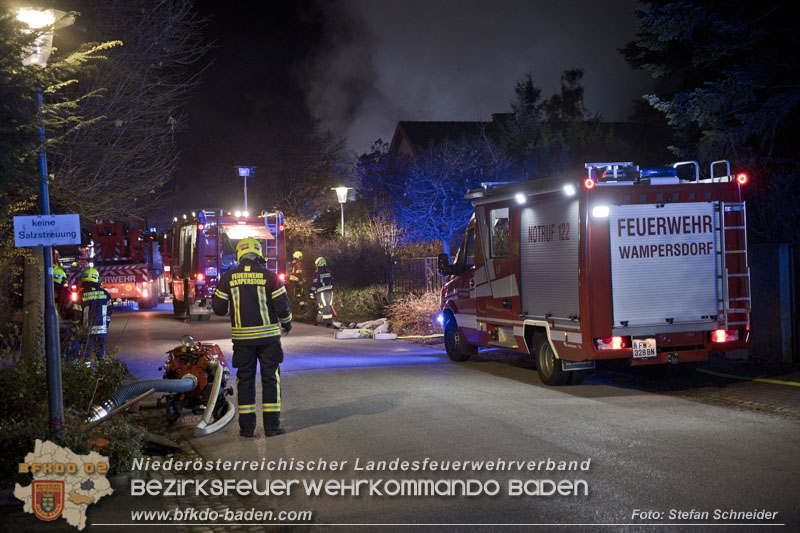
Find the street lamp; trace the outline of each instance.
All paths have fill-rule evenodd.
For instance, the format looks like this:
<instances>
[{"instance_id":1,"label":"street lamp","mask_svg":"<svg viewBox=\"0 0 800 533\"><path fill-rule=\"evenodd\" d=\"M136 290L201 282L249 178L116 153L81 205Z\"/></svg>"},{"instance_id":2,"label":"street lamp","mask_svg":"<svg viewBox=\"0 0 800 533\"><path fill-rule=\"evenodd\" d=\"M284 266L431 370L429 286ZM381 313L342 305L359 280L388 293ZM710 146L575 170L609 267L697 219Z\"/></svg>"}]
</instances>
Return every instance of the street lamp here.
<instances>
[{"instance_id":1,"label":"street lamp","mask_svg":"<svg viewBox=\"0 0 800 533\"><path fill-rule=\"evenodd\" d=\"M335 191L341 208L341 226L342 240L345 236L344 215L344 205L347 200L348 192L352 187L337 187L330 189Z\"/></svg>"},{"instance_id":2,"label":"street lamp","mask_svg":"<svg viewBox=\"0 0 800 533\"><path fill-rule=\"evenodd\" d=\"M54 290L52 276L52 251L50 246L43 246L45 281L45 345L50 423L57 431L61 431L64 420L59 330L58 319L54 299ZM27 66L34 65L41 68L45 68L52 50L53 33L55 29L69 26L74 22L74 18L63 11L51 9L20 8L17 13L17 19L39 34L36 39L31 54L22 59L22 65ZM38 162L40 177L42 215L49 215L50 211L43 108L43 91L40 86L37 90L37 110L39 118L39 146Z\"/></svg>"}]
</instances>

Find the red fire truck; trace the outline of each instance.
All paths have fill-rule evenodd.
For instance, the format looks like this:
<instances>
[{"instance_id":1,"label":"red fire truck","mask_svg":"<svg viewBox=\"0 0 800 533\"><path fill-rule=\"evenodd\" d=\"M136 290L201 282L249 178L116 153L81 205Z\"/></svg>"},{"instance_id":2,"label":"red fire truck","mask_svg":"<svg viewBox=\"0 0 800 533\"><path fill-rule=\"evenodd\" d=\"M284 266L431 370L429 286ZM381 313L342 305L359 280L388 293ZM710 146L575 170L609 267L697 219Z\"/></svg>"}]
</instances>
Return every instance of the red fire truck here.
<instances>
[{"instance_id":1,"label":"red fire truck","mask_svg":"<svg viewBox=\"0 0 800 533\"><path fill-rule=\"evenodd\" d=\"M267 267L278 275L281 280L286 279L286 251L284 218L281 212L265 213L255 217L239 212L231 213L216 209L203 209L174 218L172 233L171 274L174 312L176 316L210 320L211 312L211 298L222 273L236 266L236 245L242 238L253 237L262 242Z\"/></svg>"},{"instance_id":2,"label":"red fire truck","mask_svg":"<svg viewBox=\"0 0 800 533\"><path fill-rule=\"evenodd\" d=\"M136 301L140 309L149 309L164 301L166 285L164 279L164 269L155 234L147 229L144 221L99 220L92 227L92 243L93 255L91 262L98 271L103 288L107 290L113 299ZM74 268L69 271L72 285L78 285L79 281L80 268Z\"/></svg>"},{"instance_id":3,"label":"red fire truck","mask_svg":"<svg viewBox=\"0 0 800 533\"><path fill-rule=\"evenodd\" d=\"M748 263L745 207L740 188L749 180L745 174L732 175L727 160L712 163L709 176L701 180L698 162L680 162L668 168L641 168L629 162L585 164L586 171L510 184L487 184L466 194L476 208L452 265L443 253L439 258L439 273L448 276L442 291L441 317L447 352L452 360L465 361L482 346L535 355L539 377L548 385L578 384L597 361L615 359L631 365L674 364L707 360L708 352L744 348L750 343L750 276Z\"/></svg>"}]
</instances>

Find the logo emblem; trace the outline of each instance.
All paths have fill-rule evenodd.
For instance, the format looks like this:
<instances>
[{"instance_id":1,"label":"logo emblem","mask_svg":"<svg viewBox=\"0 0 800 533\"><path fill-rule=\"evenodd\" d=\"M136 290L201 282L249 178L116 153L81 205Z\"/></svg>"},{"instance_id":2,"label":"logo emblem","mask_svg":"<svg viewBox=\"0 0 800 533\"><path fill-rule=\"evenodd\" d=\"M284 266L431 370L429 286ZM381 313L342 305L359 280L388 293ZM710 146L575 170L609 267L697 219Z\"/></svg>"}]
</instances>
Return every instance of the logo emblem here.
<instances>
[{"instance_id":1,"label":"logo emblem","mask_svg":"<svg viewBox=\"0 0 800 533\"><path fill-rule=\"evenodd\" d=\"M33 480L32 487L33 498L32 505L35 516L42 520L49 521L57 519L62 513L64 509L64 503L65 483L63 480L59 481L41 481Z\"/></svg>"}]
</instances>

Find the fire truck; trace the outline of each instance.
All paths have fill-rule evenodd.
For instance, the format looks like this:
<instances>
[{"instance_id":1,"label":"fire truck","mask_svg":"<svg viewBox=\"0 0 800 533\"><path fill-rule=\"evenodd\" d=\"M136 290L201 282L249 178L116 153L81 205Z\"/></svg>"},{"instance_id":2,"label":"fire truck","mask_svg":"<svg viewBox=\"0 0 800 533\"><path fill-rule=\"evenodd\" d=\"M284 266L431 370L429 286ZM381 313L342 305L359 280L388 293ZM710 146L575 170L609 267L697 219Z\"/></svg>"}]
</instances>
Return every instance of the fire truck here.
<instances>
[{"instance_id":1,"label":"fire truck","mask_svg":"<svg viewBox=\"0 0 800 533\"><path fill-rule=\"evenodd\" d=\"M93 255L91 262L98 271L103 288L107 290L112 298L137 302L140 309L149 309L164 301L166 286L164 278L164 268L155 234L148 230L144 221L98 220L91 229ZM70 270L71 285L78 285L79 281L80 267Z\"/></svg>"},{"instance_id":2,"label":"fire truck","mask_svg":"<svg viewBox=\"0 0 800 533\"><path fill-rule=\"evenodd\" d=\"M475 209L452 265L445 254L439 256L439 273L447 276L442 292L439 320L443 327L447 353L453 361L466 361L481 346L533 355L541 381L549 385L579 384L599 360L615 360L622 365L675 365L706 360L709 352L745 348L749 345L751 300L746 227L746 212L741 189L749 180L746 174L732 175L728 161L716 161L702 180L698 162L683 161L666 168L640 168L631 162L587 163L584 171L515 183L487 184L466 194Z\"/></svg>"},{"instance_id":3,"label":"fire truck","mask_svg":"<svg viewBox=\"0 0 800 533\"><path fill-rule=\"evenodd\" d=\"M282 212L265 212L258 216L251 216L246 212L225 212L219 209L203 209L174 218L172 236L171 267L170 271L173 297L174 316L209 321L211 313L211 300L218 281L224 272L236 266L236 246L241 239L253 236L262 243L267 268L275 272L282 281L286 279L286 251L284 218Z\"/></svg>"}]
</instances>

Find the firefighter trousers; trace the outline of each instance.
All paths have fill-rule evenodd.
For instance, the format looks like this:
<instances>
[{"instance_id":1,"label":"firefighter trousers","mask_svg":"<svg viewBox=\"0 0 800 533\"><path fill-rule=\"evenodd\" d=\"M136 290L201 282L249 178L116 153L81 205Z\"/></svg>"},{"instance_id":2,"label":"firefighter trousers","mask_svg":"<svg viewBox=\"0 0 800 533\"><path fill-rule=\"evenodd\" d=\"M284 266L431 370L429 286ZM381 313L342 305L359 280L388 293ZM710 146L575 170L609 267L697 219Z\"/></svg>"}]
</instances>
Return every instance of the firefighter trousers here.
<instances>
[{"instance_id":1,"label":"firefighter trousers","mask_svg":"<svg viewBox=\"0 0 800 533\"><path fill-rule=\"evenodd\" d=\"M332 290L329 289L316 292L316 300L318 308L316 320L319 325L331 325L333 317L332 304Z\"/></svg>"},{"instance_id":2,"label":"firefighter trousers","mask_svg":"<svg viewBox=\"0 0 800 533\"><path fill-rule=\"evenodd\" d=\"M237 387L239 422L240 430L247 432L254 432L256 425L256 415L257 411L255 383L257 368L260 362L260 368L262 387L262 402L260 410L263 414L264 429L277 427L280 423L281 392L280 385L280 372L279 365L283 360L283 353L279 337L273 340L267 340L265 344L250 346L246 346L234 344L233 365L237 370Z\"/></svg>"},{"instance_id":3,"label":"firefighter trousers","mask_svg":"<svg viewBox=\"0 0 800 533\"><path fill-rule=\"evenodd\" d=\"M301 282L295 282L293 288L293 296L296 303L300 311L303 312L306 308L307 303L305 299L305 289Z\"/></svg>"}]
</instances>

